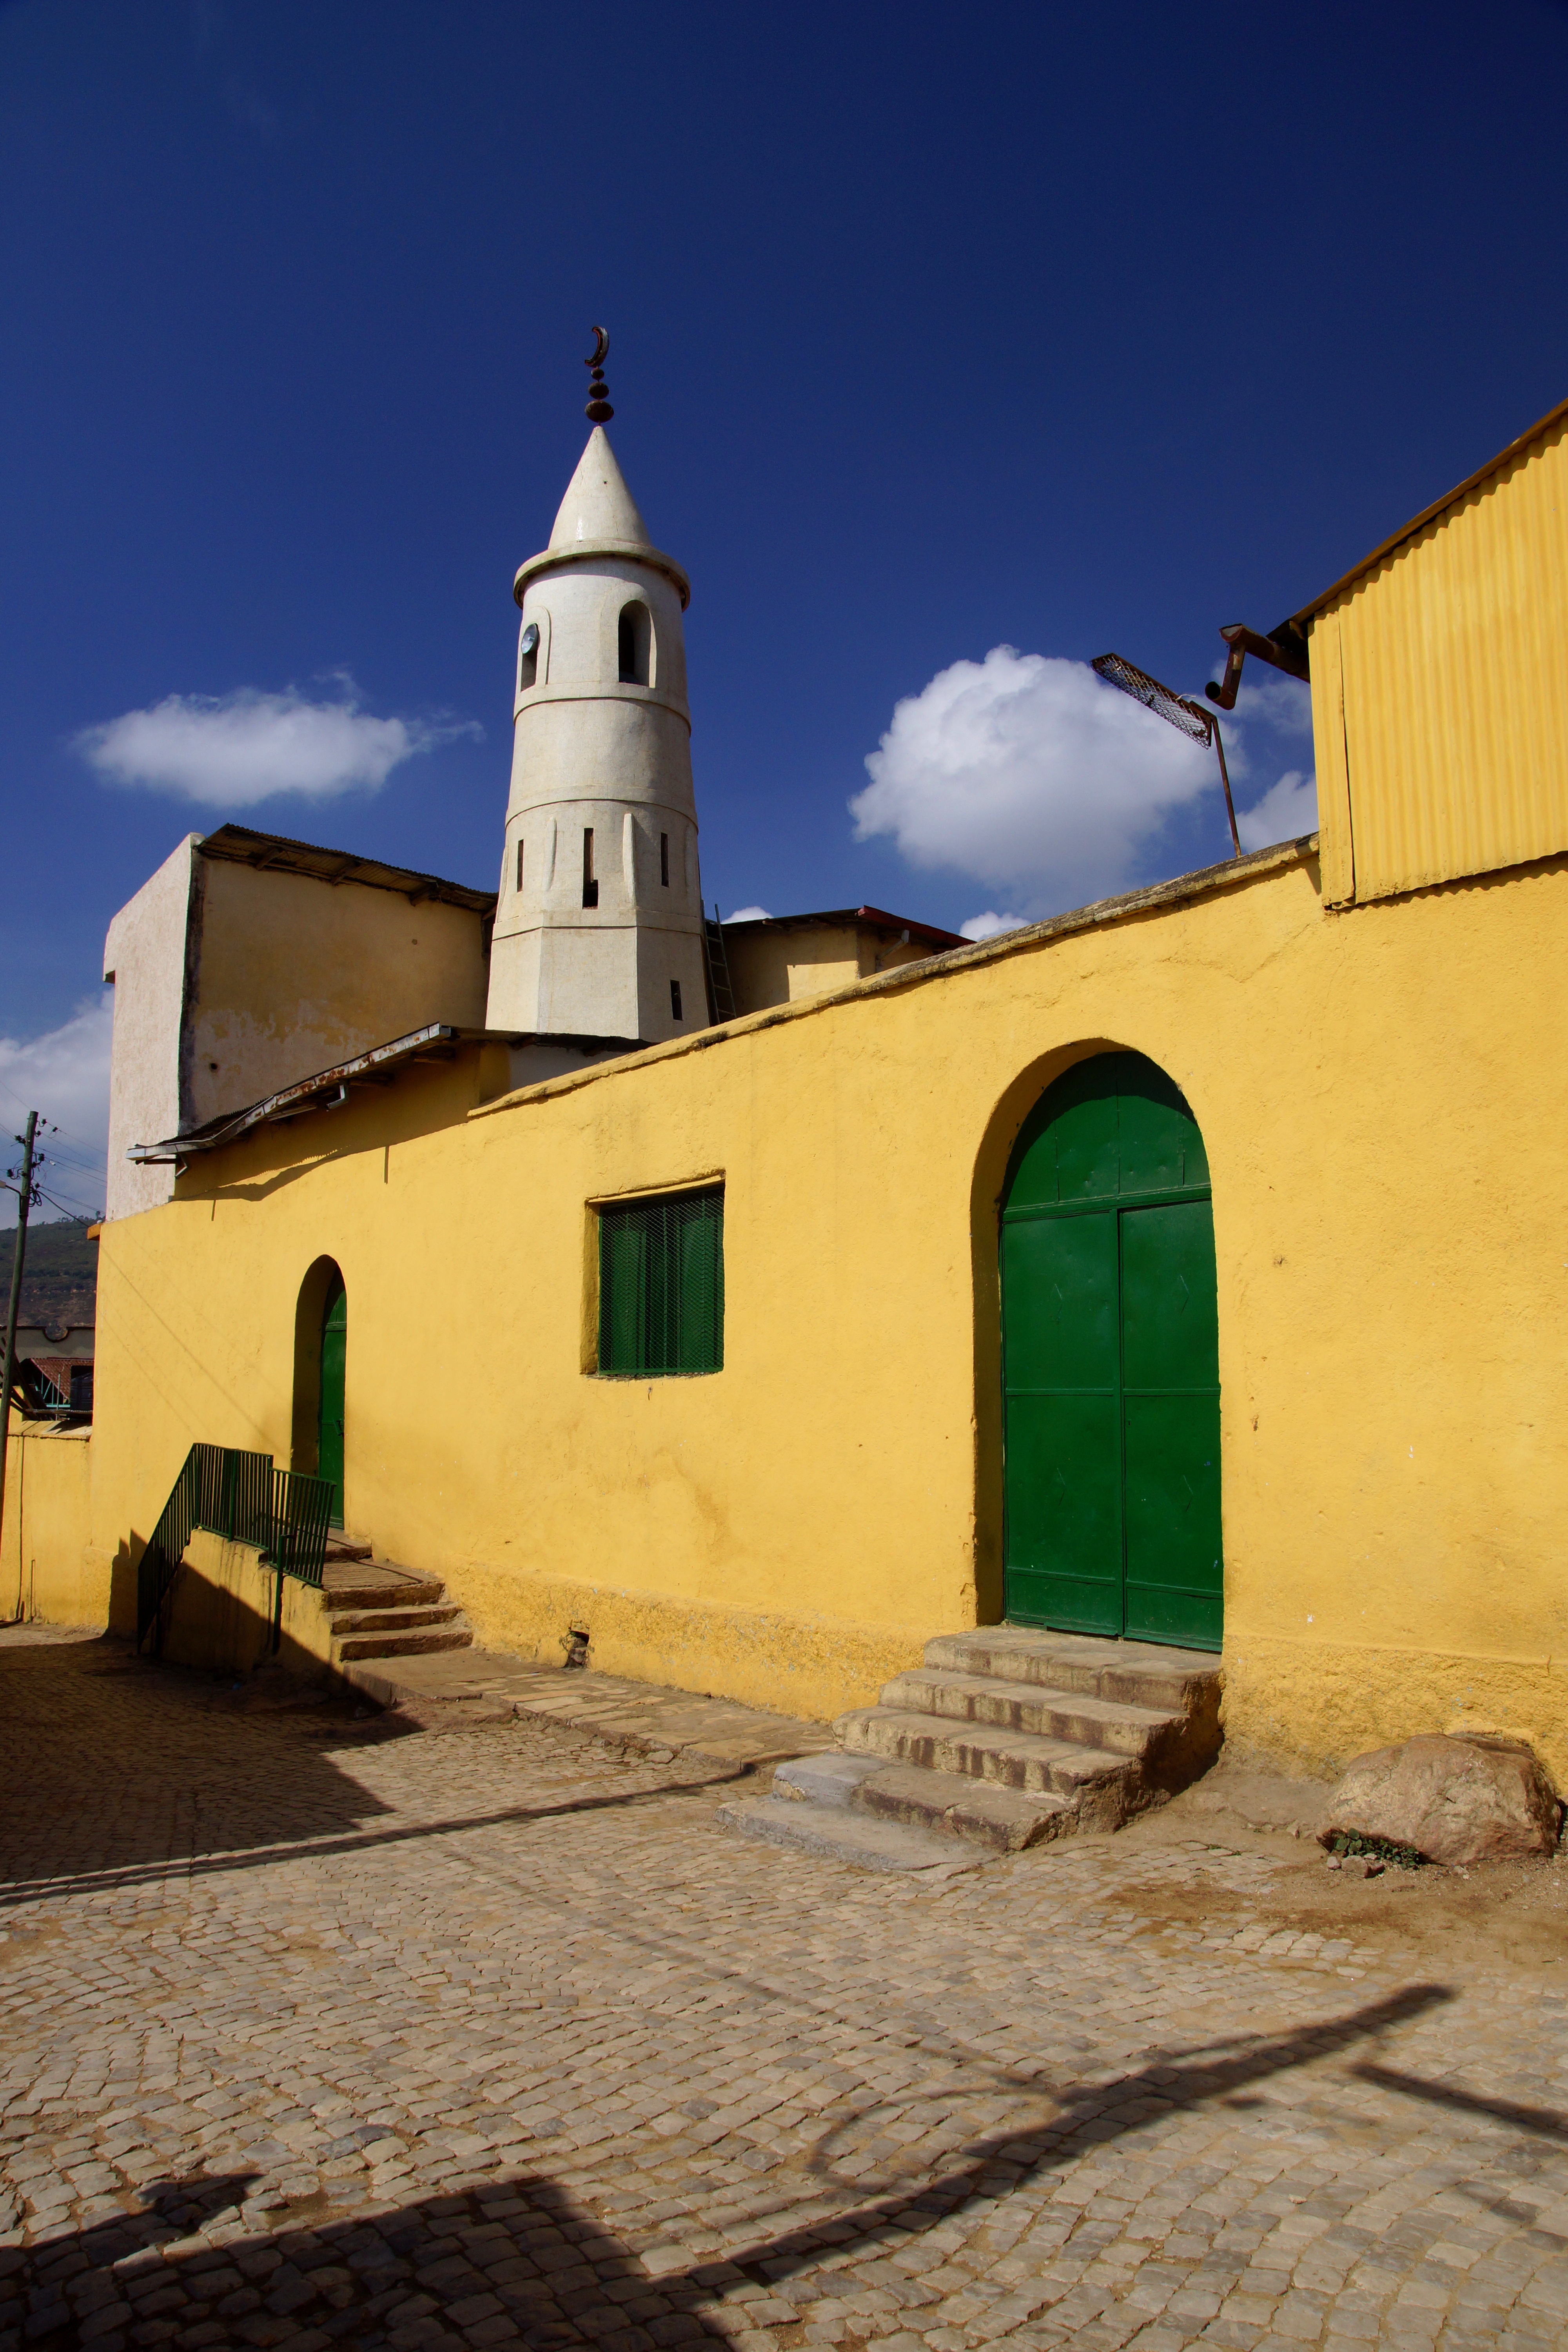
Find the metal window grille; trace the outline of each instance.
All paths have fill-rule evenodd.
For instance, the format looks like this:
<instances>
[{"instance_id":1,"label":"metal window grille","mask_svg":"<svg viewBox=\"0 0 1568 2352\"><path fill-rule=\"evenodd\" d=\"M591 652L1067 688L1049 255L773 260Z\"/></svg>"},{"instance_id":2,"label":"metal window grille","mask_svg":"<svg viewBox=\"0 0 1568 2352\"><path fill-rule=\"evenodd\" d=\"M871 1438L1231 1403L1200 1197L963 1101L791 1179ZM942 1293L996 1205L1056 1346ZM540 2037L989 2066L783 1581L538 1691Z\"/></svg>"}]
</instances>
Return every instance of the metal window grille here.
<instances>
[{"instance_id":1,"label":"metal window grille","mask_svg":"<svg viewBox=\"0 0 1568 2352\"><path fill-rule=\"evenodd\" d=\"M603 1208L599 1213L600 1275L598 1370L602 1375L637 1377L718 1371L723 1361L723 1190L721 1186Z\"/></svg>"}]
</instances>

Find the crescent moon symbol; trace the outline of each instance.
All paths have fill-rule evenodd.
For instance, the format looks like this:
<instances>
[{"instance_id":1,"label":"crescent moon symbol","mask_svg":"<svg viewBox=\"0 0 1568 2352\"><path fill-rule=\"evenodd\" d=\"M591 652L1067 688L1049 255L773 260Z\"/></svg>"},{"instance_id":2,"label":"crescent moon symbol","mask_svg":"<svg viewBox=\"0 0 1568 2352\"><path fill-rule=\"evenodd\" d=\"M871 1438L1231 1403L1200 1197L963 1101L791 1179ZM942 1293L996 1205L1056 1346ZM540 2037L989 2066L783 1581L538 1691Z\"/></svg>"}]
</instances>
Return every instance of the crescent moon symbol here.
<instances>
[{"instance_id":1,"label":"crescent moon symbol","mask_svg":"<svg viewBox=\"0 0 1568 2352\"><path fill-rule=\"evenodd\" d=\"M601 326L595 325L592 330L596 339L595 350L586 363L593 369L600 368L607 355L610 341L606 332Z\"/></svg>"}]
</instances>

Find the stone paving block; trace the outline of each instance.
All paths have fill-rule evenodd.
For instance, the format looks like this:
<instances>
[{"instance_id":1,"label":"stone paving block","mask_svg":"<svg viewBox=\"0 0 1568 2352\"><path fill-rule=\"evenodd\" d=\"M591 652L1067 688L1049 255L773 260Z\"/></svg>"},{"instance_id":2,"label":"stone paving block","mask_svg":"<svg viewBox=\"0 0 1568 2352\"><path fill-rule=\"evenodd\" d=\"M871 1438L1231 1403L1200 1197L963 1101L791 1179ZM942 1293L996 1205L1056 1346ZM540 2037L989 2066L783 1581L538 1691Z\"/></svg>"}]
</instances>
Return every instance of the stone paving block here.
<instances>
[{"instance_id":1,"label":"stone paving block","mask_svg":"<svg viewBox=\"0 0 1568 2352\"><path fill-rule=\"evenodd\" d=\"M429 1733L405 1717L246 1715L215 1708L201 1679L132 1664L114 1643L0 1639L0 1749L10 1797L0 1842L11 1907L0 1916L0 2352L13 2282L79 2341L191 2345L379 2343L678 2346L712 2335L751 2352L830 2342L944 2352L1296 2347L1564 2344L1568 2117L1540 2133L1506 2121L1568 2094L1568 2019L1529 1970L1467 1963L1439 2001L1364 1940L1278 1929L1262 1916L1274 1862L1221 1843L1085 1840L947 1879L868 1874L722 1836L714 1817L732 1788L695 1748L738 1738L734 1717L648 1728L681 1695L541 1689L581 1721L492 1716ZM1340 1946L1366 1970L1353 1984L1331 1973Z\"/></svg>"}]
</instances>

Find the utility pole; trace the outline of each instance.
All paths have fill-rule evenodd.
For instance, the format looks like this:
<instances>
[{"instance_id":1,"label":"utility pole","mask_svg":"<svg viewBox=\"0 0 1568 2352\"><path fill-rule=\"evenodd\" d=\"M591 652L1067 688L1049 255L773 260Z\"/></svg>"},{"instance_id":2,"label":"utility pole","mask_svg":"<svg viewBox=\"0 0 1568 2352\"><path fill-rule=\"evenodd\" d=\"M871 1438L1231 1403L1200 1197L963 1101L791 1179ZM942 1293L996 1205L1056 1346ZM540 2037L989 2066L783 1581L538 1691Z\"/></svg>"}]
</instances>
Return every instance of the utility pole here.
<instances>
[{"instance_id":1,"label":"utility pole","mask_svg":"<svg viewBox=\"0 0 1568 2352\"><path fill-rule=\"evenodd\" d=\"M33 1170L37 1112L29 1111L25 1136L15 1139L23 1144L24 1153L19 1182L17 1220L4 1349L3 1376L0 1380L0 1534L4 1524L5 1486L9 1423L15 1365L15 1343L23 1276L27 1221L34 1196ZM19 1581L18 1617L21 1608Z\"/></svg>"}]
</instances>

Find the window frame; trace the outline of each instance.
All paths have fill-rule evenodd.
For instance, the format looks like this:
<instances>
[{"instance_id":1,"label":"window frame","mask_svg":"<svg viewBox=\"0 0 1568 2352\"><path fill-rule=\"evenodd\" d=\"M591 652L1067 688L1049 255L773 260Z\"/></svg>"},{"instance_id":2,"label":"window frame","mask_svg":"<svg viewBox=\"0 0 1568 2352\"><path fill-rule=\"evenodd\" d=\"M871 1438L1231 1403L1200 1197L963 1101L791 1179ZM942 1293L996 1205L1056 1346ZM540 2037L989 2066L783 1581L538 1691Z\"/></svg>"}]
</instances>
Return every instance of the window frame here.
<instances>
[{"instance_id":1,"label":"window frame","mask_svg":"<svg viewBox=\"0 0 1568 2352\"><path fill-rule=\"evenodd\" d=\"M701 1178L588 1202L587 1258L590 1283L584 1318L585 1371L600 1379L626 1381L714 1377L725 1367L725 1182L721 1172ZM688 1213L676 1223L668 1216L658 1220L660 1264L654 1265L647 1250L656 1211L678 1212L684 1204ZM701 1202L712 1204L707 1218L691 1213Z\"/></svg>"}]
</instances>

